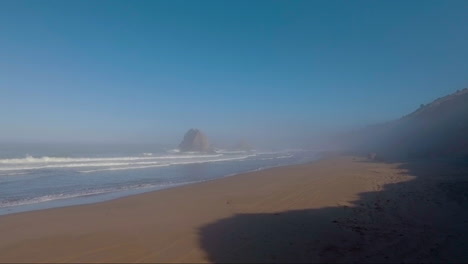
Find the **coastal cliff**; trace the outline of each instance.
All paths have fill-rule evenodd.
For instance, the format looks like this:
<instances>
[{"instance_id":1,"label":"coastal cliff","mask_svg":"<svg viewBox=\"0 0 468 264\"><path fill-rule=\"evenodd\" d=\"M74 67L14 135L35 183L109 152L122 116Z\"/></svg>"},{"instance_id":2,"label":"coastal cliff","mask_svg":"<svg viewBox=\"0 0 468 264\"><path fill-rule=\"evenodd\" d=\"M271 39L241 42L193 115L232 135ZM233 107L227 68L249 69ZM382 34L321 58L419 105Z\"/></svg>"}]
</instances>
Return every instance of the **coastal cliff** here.
<instances>
[{"instance_id":1,"label":"coastal cliff","mask_svg":"<svg viewBox=\"0 0 468 264\"><path fill-rule=\"evenodd\" d=\"M376 152L379 156L383 155L388 157L403 158L446 158L451 157L464 158L468 158L468 87L454 93L438 99L428 104L421 104L417 110L399 119L383 124L376 125L357 131L350 136L347 141L352 143L351 149L363 152Z\"/></svg>"}]
</instances>

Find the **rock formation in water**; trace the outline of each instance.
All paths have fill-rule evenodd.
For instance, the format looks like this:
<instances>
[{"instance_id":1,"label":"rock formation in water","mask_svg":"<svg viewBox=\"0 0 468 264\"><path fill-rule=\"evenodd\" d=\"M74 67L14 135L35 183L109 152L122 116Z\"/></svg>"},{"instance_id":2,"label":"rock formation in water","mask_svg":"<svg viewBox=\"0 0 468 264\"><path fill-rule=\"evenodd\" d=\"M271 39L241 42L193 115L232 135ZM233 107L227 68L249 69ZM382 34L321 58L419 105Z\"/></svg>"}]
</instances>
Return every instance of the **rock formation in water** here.
<instances>
[{"instance_id":1,"label":"rock formation in water","mask_svg":"<svg viewBox=\"0 0 468 264\"><path fill-rule=\"evenodd\" d=\"M181 142L179 146L179 150L182 152L211 152L212 150L209 143L208 139L200 130L196 129L190 129L185 135L182 142Z\"/></svg>"}]
</instances>

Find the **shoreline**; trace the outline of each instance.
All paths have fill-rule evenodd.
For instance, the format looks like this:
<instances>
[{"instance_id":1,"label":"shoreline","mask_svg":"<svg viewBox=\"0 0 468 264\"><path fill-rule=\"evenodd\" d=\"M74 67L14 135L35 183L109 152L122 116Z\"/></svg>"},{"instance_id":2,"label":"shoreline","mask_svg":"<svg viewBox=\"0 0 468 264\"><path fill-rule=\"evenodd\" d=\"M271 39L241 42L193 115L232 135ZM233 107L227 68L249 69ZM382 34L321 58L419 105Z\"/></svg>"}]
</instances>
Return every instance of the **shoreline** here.
<instances>
[{"instance_id":1,"label":"shoreline","mask_svg":"<svg viewBox=\"0 0 468 264\"><path fill-rule=\"evenodd\" d=\"M468 259L464 234L467 228L463 221L466 211L459 210L462 205L443 194L448 182L437 193L435 188L449 176L452 182L459 181L466 171L456 167L457 171L445 164L392 164L371 162L360 157L328 155L310 163L283 166L202 182L90 204L48 209L0 216L0 262L235 262L426 262L431 261L450 262ZM444 172L444 179L439 178L440 172Z\"/></svg>"},{"instance_id":2,"label":"shoreline","mask_svg":"<svg viewBox=\"0 0 468 264\"><path fill-rule=\"evenodd\" d=\"M319 161L325 157L325 155L331 155L326 152L322 151L317 153L317 156L314 160L303 163L295 163L283 165L278 165L250 170L238 173L234 173L228 174L215 178L198 181L175 184L169 187L163 187L158 189L152 186L152 190L140 191L136 189L131 189L126 191L129 192L136 191L136 193L119 196L117 192L113 192L100 194L97 195L110 196L114 195L118 197L110 198L104 198L103 200L84 202L78 202L65 205L53 206L29 210L19 210L15 212L0 214L0 219L4 216L33 212L56 209L70 207L89 205L102 203L109 202L134 196L143 195L149 193L157 192L181 187L191 185L209 182L218 180L222 179L260 171L273 169L282 167L286 167L313 163ZM76 199L87 199L86 195L81 197L66 198L62 200L78 198ZM44 203L53 202L60 202L61 198L56 200L48 201ZM33 204L27 204L24 206L36 206ZM36 205L40 207L40 202Z\"/></svg>"}]
</instances>

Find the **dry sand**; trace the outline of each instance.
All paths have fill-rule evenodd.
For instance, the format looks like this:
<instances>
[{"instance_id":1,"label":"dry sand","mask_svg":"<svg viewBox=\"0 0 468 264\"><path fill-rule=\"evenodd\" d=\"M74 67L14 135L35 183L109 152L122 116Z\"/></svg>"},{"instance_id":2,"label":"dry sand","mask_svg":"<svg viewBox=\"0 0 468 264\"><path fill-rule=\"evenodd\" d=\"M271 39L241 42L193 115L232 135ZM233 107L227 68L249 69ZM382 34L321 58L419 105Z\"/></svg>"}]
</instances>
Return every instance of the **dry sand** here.
<instances>
[{"instance_id":1,"label":"dry sand","mask_svg":"<svg viewBox=\"0 0 468 264\"><path fill-rule=\"evenodd\" d=\"M461 179L468 171L455 164L442 162L403 164L390 164L369 162L362 158L335 156L314 163L276 168L244 174L217 180L123 198L102 203L53 209L9 215L0 217L0 262L254 262L368 262L415 262L467 261L466 193L468 182Z\"/></svg>"}]
</instances>

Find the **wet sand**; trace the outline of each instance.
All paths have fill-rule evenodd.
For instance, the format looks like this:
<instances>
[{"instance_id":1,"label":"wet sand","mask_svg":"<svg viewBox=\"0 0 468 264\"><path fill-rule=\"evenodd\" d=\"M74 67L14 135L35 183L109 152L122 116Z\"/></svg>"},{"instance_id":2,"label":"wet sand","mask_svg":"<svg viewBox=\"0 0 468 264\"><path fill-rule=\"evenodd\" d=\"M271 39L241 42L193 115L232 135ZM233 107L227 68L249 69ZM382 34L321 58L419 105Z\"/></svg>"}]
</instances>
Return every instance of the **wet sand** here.
<instances>
[{"instance_id":1,"label":"wet sand","mask_svg":"<svg viewBox=\"0 0 468 264\"><path fill-rule=\"evenodd\" d=\"M0 216L0 262L311 262L424 262L467 261L467 199L468 181L464 179L468 171L465 167L448 162L378 163L352 156L333 156L313 163L275 168L243 174L221 179L128 197L95 204L59 208Z\"/></svg>"}]
</instances>

